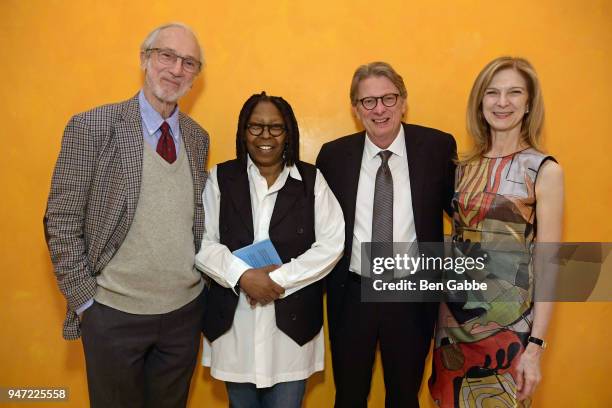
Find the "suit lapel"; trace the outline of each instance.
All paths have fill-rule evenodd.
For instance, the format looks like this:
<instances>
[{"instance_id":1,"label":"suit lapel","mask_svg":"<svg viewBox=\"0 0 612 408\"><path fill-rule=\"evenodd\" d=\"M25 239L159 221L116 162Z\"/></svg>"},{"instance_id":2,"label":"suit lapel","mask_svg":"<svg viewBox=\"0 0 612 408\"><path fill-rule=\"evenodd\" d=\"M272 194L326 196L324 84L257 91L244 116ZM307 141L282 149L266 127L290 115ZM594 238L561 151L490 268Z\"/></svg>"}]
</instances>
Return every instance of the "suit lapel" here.
<instances>
[{"instance_id":1,"label":"suit lapel","mask_svg":"<svg viewBox=\"0 0 612 408\"><path fill-rule=\"evenodd\" d=\"M410 185L415 228L417 235L417 240L422 234L420 234L423 199L423 191L426 174L425 173L425 167L422 161L427 159L420 150L422 142L418 134L411 132L409 126L402 124L404 128L406 149L409 171Z\"/></svg>"},{"instance_id":2,"label":"suit lapel","mask_svg":"<svg viewBox=\"0 0 612 408\"><path fill-rule=\"evenodd\" d=\"M130 100L124 103L124 108L121 120L116 124L115 134L119 152L121 156L121 163L125 180L128 217L129 222L133 220L139 196L142 178L143 144L143 138L142 123L138 101L138 94Z\"/></svg>"},{"instance_id":3,"label":"suit lapel","mask_svg":"<svg viewBox=\"0 0 612 408\"><path fill-rule=\"evenodd\" d=\"M181 112L179 112L179 125L184 149L187 156L193 181L194 189L194 203L199 203L198 196L201 196L202 192L198 186L202 185L200 178L201 172L199 167L204 165L203 163L199 163L197 153L194 149L196 145L194 130L189 124Z\"/></svg>"},{"instance_id":4,"label":"suit lapel","mask_svg":"<svg viewBox=\"0 0 612 408\"><path fill-rule=\"evenodd\" d=\"M339 196L343 199L342 207L345 212L346 227L345 246L349 251L352 247L352 242L356 208L356 204L363 152L365 141L365 132L361 132L354 139L347 152L345 163L340 163L343 172L345 172L346 178L344 193Z\"/></svg>"}]
</instances>

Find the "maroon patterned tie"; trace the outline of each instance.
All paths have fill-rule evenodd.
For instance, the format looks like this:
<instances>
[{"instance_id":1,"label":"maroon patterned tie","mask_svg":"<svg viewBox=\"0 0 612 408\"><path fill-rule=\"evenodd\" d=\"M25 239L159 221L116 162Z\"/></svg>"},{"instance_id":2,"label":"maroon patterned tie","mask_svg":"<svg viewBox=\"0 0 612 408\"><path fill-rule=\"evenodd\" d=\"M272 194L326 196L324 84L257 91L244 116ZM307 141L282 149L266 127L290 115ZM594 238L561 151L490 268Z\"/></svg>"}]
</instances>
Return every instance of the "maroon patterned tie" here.
<instances>
[{"instance_id":1,"label":"maroon patterned tie","mask_svg":"<svg viewBox=\"0 0 612 408\"><path fill-rule=\"evenodd\" d=\"M173 163L176 159L176 151L174 141L169 131L170 127L168 123L165 120L160 127L162 133L160 138L158 142L156 150L158 154L168 162Z\"/></svg>"}]
</instances>

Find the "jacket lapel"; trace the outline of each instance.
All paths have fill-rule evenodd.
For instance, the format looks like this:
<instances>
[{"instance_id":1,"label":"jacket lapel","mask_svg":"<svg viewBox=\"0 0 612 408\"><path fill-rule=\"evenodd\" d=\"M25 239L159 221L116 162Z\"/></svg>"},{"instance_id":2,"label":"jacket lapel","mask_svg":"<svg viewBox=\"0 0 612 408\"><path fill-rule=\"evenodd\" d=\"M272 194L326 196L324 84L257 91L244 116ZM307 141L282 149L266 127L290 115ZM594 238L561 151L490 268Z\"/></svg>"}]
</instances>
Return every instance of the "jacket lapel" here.
<instances>
[{"instance_id":1,"label":"jacket lapel","mask_svg":"<svg viewBox=\"0 0 612 408\"><path fill-rule=\"evenodd\" d=\"M138 101L138 95L125 102L121 120L117 122L115 134L124 174L127 203L128 219L130 223L133 219L138 201L142 178L143 144L143 138L142 123Z\"/></svg>"},{"instance_id":2,"label":"jacket lapel","mask_svg":"<svg viewBox=\"0 0 612 408\"><path fill-rule=\"evenodd\" d=\"M428 160L421 151L421 147L422 141L418 134L410 131L410 127L405 124L402 124L404 128L406 150L407 154L412 202L413 211L417 241L422 234L420 234L423 199L423 192L425 177L425 167L421 160Z\"/></svg>"},{"instance_id":3,"label":"jacket lapel","mask_svg":"<svg viewBox=\"0 0 612 408\"><path fill-rule=\"evenodd\" d=\"M181 112L179 112L179 124L182 140L182 146L185 150L188 160L193 181L194 189L194 203L200 202L199 197L201 197L202 191L197 187L203 184L200 178L202 173L200 166L203 167L205 163L200 163L197 156L198 152L194 150L196 143L195 137L196 139L195 131L185 118Z\"/></svg>"},{"instance_id":4,"label":"jacket lapel","mask_svg":"<svg viewBox=\"0 0 612 408\"><path fill-rule=\"evenodd\" d=\"M344 202L341 203L343 211L345 211L345 220L346 224L345 231L345 250L349 255L352 248L353 233L355 217L357 194L361 168L361 164L365 141L365 132L360 132L354 139L347 150L346 161L340 164L342 170L345 174L344 193L338 197Z\"/></svg>"}]
</instances>

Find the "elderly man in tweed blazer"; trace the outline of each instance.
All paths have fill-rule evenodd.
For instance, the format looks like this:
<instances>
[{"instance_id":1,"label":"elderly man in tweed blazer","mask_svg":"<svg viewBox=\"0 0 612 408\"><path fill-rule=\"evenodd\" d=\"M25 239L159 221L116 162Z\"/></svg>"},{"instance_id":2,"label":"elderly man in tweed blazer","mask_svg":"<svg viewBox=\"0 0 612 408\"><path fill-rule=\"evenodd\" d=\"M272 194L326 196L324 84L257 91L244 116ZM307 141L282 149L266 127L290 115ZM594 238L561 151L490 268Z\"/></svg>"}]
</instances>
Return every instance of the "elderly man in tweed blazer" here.
<instances>
[{"instance_id":1,"label":"elderly man in tweed blazer","mask_svg":"<svg viewBox=\"0 0 612 408\"><path fill-rule=\"evenodd\" d=\"M202 52L197 39L189 27L174 23L157 28L148 35L141 47L140 57L145 79L142 91L125 102L98 107L72 117L65 130L61 150L53 175L44 223L46 236L59 287L68 302L63 334L66 339L82 338L86 362L91 407L185 407L199 345L203 314L204 279L194 266L194 257L200 246L204 224L202 193L206 177L205 169L208 150L208 135L195 121L178 111L177 102L191 87L202 67Z\"/></svg>"}]
</instances>

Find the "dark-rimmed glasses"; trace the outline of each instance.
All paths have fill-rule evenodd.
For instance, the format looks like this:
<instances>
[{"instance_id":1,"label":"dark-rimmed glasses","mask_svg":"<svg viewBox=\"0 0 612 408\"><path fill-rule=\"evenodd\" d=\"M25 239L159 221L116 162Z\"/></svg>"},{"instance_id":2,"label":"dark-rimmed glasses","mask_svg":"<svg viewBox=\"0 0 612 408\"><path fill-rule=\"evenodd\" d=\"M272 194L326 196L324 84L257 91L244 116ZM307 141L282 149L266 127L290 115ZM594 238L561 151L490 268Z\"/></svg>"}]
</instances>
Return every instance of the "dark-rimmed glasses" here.
<instances>
[{"instance_id":1,"label":"dark-rimmed glasses","mask_svg":"<svg viewBox=\"0 0 612 408\"><path fill-rule=\"evenodd\" d=\"M145 51L148 52L156 52L158 61L164 65L171 66L176 64L177 59L181 59L182 64L182 68L187 72L192 73L196 73L200 71L202 64L201 62L193 58L189 57L183 57L178 55L170 49L158 48L150 48Z\"/></svg>"},{"instance_id":2,"label":"dark-rimmed glasses","mask_svg":"<svg viewBox=\"0 0 612 408\"><path fill-rule=\"evenodd\" d=\"M399 95L400 94L394 93L390 93L379 97L366 97L358 100L366 110L373 110L377 105L380 99L382 103L385 107L392 107L396 105Z\"/></svg>"},{"instance_id":3,"label":"dark-rimmed glasses","mask_svg":"<svg viewBox=\"0 0 612 408\"><path fill-rule=\"evenodd\" d=\"M279 137L284 133L286 129L283 124L271 124L251 123L247 123L247 129L250 134L254 136L259 136L263 134L265 128L267 128L269 134L274 137Z\"/></svg>"}]
</instances>

